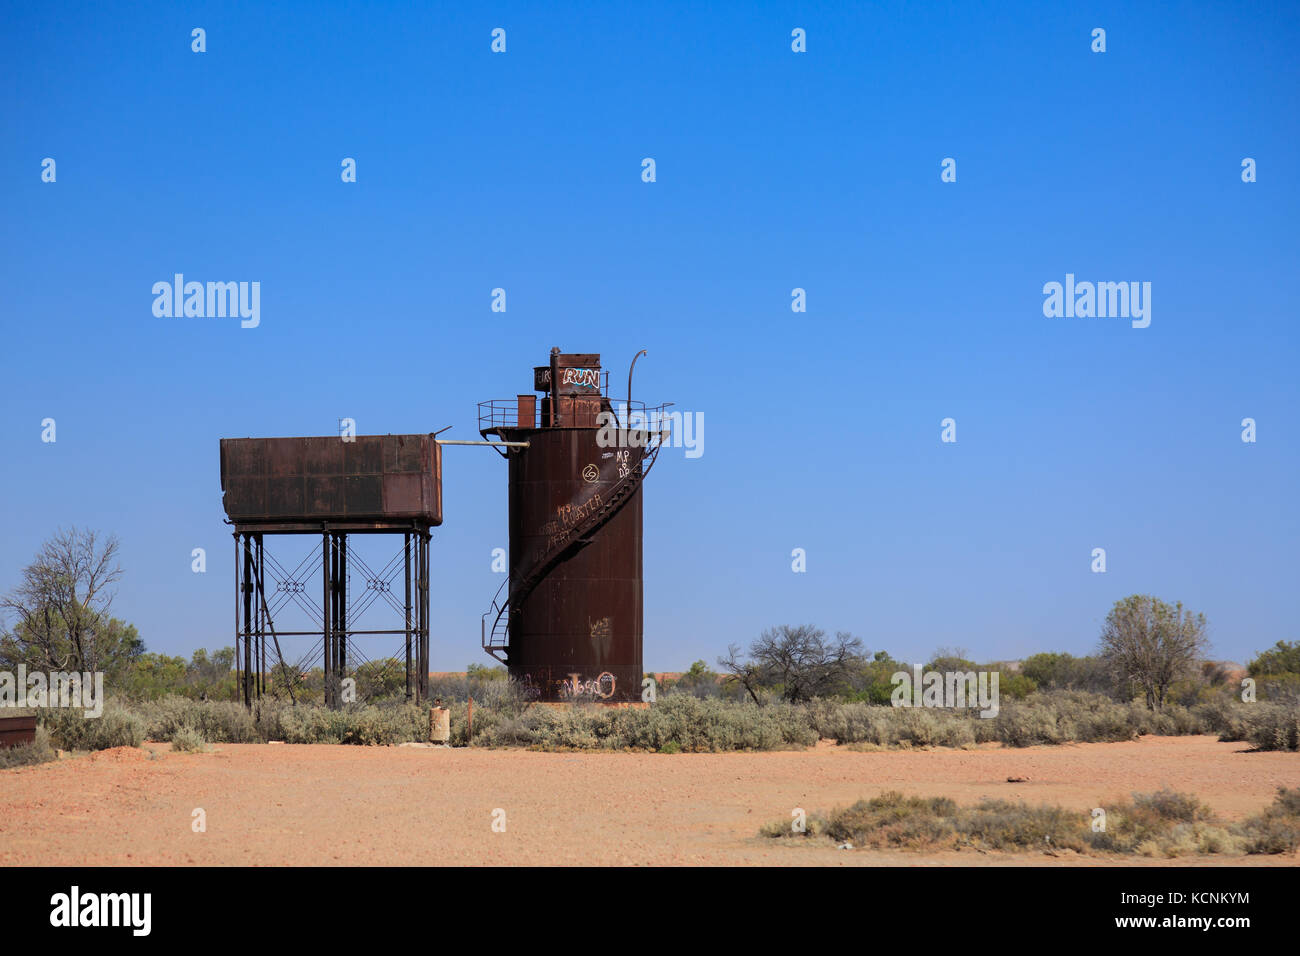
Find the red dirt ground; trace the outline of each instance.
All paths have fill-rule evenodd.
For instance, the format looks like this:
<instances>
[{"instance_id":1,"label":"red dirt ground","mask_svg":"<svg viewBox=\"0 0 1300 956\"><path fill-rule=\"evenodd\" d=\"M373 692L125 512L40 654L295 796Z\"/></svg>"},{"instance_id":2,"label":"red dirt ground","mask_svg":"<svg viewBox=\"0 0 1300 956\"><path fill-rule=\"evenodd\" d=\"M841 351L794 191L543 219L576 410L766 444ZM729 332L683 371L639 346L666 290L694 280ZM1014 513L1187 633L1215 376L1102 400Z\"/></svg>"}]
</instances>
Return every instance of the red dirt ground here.
<instances>
[{"instance_id":1,"label":"red dirt ground","mask_svg":"<svg viewBox=\"0 0 1300 956\"><path fill-rule=\"evenodd\" d=\"M1170 863L1160 859L956 852L924 855L908 851L836 851L827 841L773 841L755 836L762 823L789 820L793 807L822 812L889 789L926 796L947 795L962 803L992 796L1087 809L1167 785L1196 795L1228 820L1261 811L1279 785L1300 786L1300 754L1249 752L1246 745L1200 736L1021 749L855 752L826 743L806 752L713 754L539 753L514 750L383 748L319 745L218 745L208 754L172 753L166 743L64 758L55 763L0 772L0 865L197 864L535 865L542 864L904 865L979 864L1081 865ZM1296 865L1297 857L1183 857L1177 864ZM206 833L190 829L195 807L206 811ZM492 831L492 813L505 810L506 833Z\"/></svg>"}]
</instances>

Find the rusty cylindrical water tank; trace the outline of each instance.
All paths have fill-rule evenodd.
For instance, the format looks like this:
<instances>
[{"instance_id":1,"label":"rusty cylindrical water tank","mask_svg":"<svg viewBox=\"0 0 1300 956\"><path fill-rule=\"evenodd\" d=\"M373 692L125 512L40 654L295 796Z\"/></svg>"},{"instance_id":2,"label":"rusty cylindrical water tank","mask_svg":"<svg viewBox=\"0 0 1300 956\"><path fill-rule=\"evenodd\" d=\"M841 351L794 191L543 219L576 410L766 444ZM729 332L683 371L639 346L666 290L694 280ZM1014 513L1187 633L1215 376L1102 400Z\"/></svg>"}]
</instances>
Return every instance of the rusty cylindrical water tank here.
<instances>
[{"instance_id":1,"label":"rusty cylindrical water tank","mask_svg":"<svg viewBox=\"0 0 1300 956\"><path fill-rule=\"evenodd\" d=\"M643 596L642 573L642 464L645 448L609 444L610 429L600 430L600 414L610 411L598 354L562 354L553 349L550 366L535 369L534 387L546 393L537 409L530 396L520 396L514 425L489 429L507 440L529 443L527 447L509 449L510 598L506 658L510 675L530 698L543 701L633 702L641 700Z\"/></svg>"}]
</instances>

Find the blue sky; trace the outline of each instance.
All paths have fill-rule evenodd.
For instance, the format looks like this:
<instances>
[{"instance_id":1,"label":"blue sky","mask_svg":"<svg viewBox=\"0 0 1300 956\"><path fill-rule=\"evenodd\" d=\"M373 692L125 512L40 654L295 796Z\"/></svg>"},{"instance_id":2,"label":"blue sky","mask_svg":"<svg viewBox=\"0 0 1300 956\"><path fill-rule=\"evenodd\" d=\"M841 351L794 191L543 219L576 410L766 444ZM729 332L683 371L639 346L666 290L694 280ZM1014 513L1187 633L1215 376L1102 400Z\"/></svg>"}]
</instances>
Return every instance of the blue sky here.
<instances>
[{"instance_id":1,"label":"blue sky","mask_svg":"<svg viewBox=\"0 0 1300 956\"><path fill-rule=\"evenodd\" d=\"M476 438L476 402L526 391L550 348L601 352L616 383L639 348L635 395L705 416L704 456L665 451L645 491L645 666L676 670L777 624L812 622L905 658L959 645L981 660L1092 649L1111 603L1137 590L1206 612L1216 656L1239 660L1297 632L1292 607L1300 536L1296 303L1299 10L1292 4L933 4L371 5L6 5L0 40L0 286L4 334L1 588L8 588L55 528L76 523L119 535L125 572L114 611L137 625L150 649L178 654L231 643L233 588L217 471L220 436L330 434L349 416L363 434L453 430L445 437ZM499 585L490 550L506 545L506 467L489 449L446 449L443 527L433 537L433 668L480 662L479 619ZM193 279L261 282L261 321L155 318L151 286L179 271ZM1044 317L1042 286L1065 278L1152 283L1152 323ZM208 549L208 573L191 573L192 548ZM807 549L807 573L791 572L791 549ZM342 158L356 158L357 183L340 181ZM807 313L791 312L792 288L807 289ZM940 442L940 421L956 419L957 443ZM494 287L507 289L507 313L489 310ZM507 30L507 52L490 52L492 28ZM939 181L944 157L957 159L957 182ZM1258 182L1241 182L1242 158L1257 160ZM1244 417L1257 420L1258 442L1240 441ZM1106 29L1107 52L1090 51L1092 28ZM1093 548L1106 548L1107 573L1091 572ZM807 53L791 52L793 28L807 30ZM41 442L43 418L57 420L57 443ZM57 182L41 182L42 158L56 159ZM656 159L657 182L641 182L642 158ZM191 52L192 28L206 29L206 53Z\"/></svg>"}]
</instances>

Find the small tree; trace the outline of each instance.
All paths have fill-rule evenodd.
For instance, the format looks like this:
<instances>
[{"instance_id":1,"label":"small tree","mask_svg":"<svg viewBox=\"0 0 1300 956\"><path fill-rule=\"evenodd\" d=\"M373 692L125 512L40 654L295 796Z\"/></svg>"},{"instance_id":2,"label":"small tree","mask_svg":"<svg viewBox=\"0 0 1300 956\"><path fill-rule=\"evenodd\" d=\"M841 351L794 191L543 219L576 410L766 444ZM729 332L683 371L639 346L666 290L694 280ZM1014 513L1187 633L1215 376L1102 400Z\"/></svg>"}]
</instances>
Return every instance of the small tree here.
<instances>
[{"instance_id":1,"label":"small tree","mask_svg":"<svg viewBox=\"0 0 1300 956\"><path fill-rule=\"evenodd\" d=\"M925 666L925 670L943 672L964 672L976 669L976 664L968 658L968 650L961 647L941 647L936 648L930 662Z\"/></svg>"},{"instance_id":2,"label":"small tree","mask_svg":"<svg viewBox=\"0 0 1300 956\"><path fill-rule=\"evenodd\" d=\"M508 679L507 669L501 665L491 666L473 662L467 665L466 676L468 680L488 682Z\"/></svg>"},{"instance_id":3,"label":"small tree","mask_svg":"<svg viewBox=\"0 0 1300 956\"><path fill-rule=\"evenodd\" d=\"M1022 661L1021 673L1035 682L1038 687L1045 690L1066 689L1111 694L1114 689L1114 680L1107 663L1094 656L1075 657L1067 653L1042 652L1027 657Z\"/></svg>"},{"instance_id":4,"label":"small tree","mask_svg":"<svg viewBox=\"0 0 1300 956\"><path fill-rule=\"evenodd\" d=\"M1208 649L1205 616L1185 611L1180 602L1172 606L1151 596L1132 595L1117 602L1108 616L1103 629L1099 654L1117 679L1140 688L1150 709L1162 710L1171 683L1194 673L1195 665Z\"/></svg>"},{"instance_id":5,"label":"small tree","mask_svg":"<svg viewBox=\"0 0 1300 956\"><path fill-rule=\"evenodd\" d=\"M729 644L727 657L718 657L718 663L725 673L725 682L742 687L757 705L761 703L757 691L762 687L764 676L762 667L755 660L747 660L737 644Z\"/></svg>"},{"instance_id":6,"label":"small tree","mask_svg":"<svg viewBox=\"0 0 1300 956\"><path fill-rule=\"evenodd\" d=\"M36 671L100 671L116 674L140 656L145 649L135 629L109 615L114 585L122 573L117 561L118 540L111 536L103 540L93 531L81 531L74 528L47 539L36 559L23 570L21 583L0 601L0 609L17 617L13 630L0 634L0 660L10 666L21 663Z\"/></svg>"},{"instance_id":7,"label":"small tree","mask_svg":"<svg viewBox=\"0 0 1300 956\"><path fill-rule=\"evenodd\" d=\"M1286 642L1279 640L1274 647L1259 654L1248 666L1248 672L1254 677L1296 673L1300 673L1300 641Z\"/></svg>"},{"instance_id":8,"label":"small tree","mask_svg":"<svg viewBox=\"0 0 1300 956\"><path fill-rule=\"evenodd\" d=\"M728 657L719 659L719 664L727 671L728 679L739 684L758 702L757 689L764 686L779 688L782 697L791 702L804 701L832 691L846 683L859 658L863 646L861 640L841 631L832 641L827 639L824 631L810 625L794 626L783 625L765 631L751 645L747 660L742 657L736 645L730 645Z\"/></svg>"}]
</instances>

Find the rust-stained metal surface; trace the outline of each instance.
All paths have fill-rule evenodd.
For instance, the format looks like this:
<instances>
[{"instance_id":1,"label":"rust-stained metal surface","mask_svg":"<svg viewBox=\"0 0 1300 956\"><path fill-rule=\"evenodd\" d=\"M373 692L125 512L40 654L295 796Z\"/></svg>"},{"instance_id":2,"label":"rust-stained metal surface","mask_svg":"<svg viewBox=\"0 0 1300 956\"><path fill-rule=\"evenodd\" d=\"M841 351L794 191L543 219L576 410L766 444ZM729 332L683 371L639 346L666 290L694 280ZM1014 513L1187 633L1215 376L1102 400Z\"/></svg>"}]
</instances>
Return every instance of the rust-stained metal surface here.
<instances>
[{"instance_id":1,"label":"rust-stained metal surface","mask_svg":"<svg viewBox=\"0 0 1300 956\"><path fill-rule=\"evenodd\" d=\"M236 525L265 524L268 529L291 530L300 525L319 529L322 522L338 522L377 530L403 523L436 526L442 523L441 448L432 434L361 436L347 442L338 437L250 438L221 440L221 482L225 512Z\"/></svg>"},{"instance_id":2,"label":"rust-stained metal surface","mask_svg":"<svg viewBox=\"0 0 1300 956\"><path fill-rule=\"evenodd\" d=\"M554 364L559 385L558 395L600 395L604 381L598 353L576 353L572 354L556 353ZM552 365L534 367L534 391L551 392Z\"/></svg>"},{"instance_id":3,"label":"rust-stained metal surface","mask_svg":"<svg viewBox=\"0 0 1300 956\"><path fill-rule=\"evenodd\" d=\"M536 700L640 701L642 672L642 495L640 487L630 492L604 524L588 533L582 527L610 501L622 469L630 469L633 456L639 468L640 451L599 448L594 428L552 428L528 432L529 448L510 456L509 475L510 568L524 570L570 542L577 548L554 566L510 612L508 661L511 674Z\"/></svg>"},{"instance_id":4,"label":"rust-stained metal surface","mask_svg":"<svg viewBox=\"0 0 1300 956\"><path fill-rule=\"evenodd\" d=\"M647 448L629 441L626 429L612 431L621 441L602 447L598 416L611 408L598 353L563 354L556 350L549 365L534 368L534 386L545 394L538 407L518 396L513 422L491 406L481 418L481 432L529 445L509 452L510 577L507 603L490 635L493 612L485 617L485 648L505 659L512 677L534 701L640 702L643 676L642 478Z\"/></svg>"},{"instance_id":5,"label":"rust-stained metal surface","mask_svg":"<svg viewBox=\"0 0 1300 956\"><path fill-rule=\"evenodd\" d=\"M37 720L35 715L28 716L0 717L0 748L6 748L33 743L35 739Z\"/></svg>"}]
</instances>

